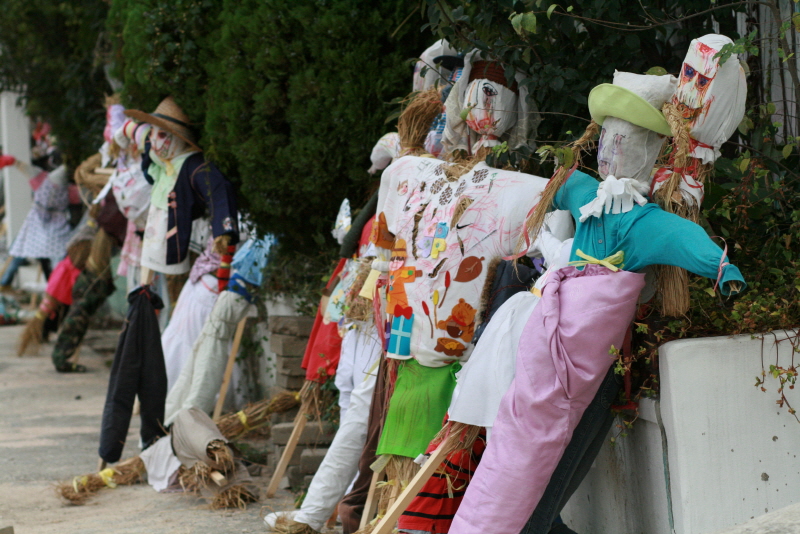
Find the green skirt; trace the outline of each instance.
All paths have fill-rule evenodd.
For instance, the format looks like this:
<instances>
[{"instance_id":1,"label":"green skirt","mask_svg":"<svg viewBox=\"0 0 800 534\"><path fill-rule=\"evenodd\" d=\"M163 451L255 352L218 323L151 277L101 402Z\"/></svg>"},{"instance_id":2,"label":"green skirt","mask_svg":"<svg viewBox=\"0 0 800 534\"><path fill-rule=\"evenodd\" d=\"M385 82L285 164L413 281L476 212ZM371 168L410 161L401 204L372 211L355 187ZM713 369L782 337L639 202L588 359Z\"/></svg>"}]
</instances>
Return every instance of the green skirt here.
<instances>
[{"instance_id":1,"label":"green skirt","mask_svg":"<svg viewBox=\"0 0 800 534\"><path fill-rule=\"evenodd\" d=\"M453 391L456 383L455 374L462 366L457 362L443 367L433 368L423 366L414 359L403 361L399 367L394 391L390 400L386 419L377 450L377 455L389 454L415 458L426 451L428 445L442 427L444 418L450 403Z\"/></svg>"}]
</instances>

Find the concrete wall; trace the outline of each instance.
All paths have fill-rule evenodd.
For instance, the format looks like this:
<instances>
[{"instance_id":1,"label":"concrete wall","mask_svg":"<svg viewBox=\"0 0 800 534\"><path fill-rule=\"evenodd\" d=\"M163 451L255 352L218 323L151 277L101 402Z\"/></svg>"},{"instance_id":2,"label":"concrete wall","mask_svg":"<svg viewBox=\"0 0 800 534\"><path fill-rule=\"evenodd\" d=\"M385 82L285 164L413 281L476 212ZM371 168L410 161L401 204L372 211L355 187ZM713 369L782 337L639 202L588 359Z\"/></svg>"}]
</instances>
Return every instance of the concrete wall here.
<instances>
[{"instance_id":1,"label":"concrete wall","mask_svg":"<svg viewBox=\"0 0 800 534\"><path fill-rule=\"evenodd\" d=\"M752 518L800 501L800 459L800 423L784 409L776 406L778 381L768 376L765 385L767 393L754 386L755 378L761 375L762 363L768 372L770 363L788 367L792 360L794 333L778 332L763 337L739 336L673 341L660 348L661 382L661 403L647 399L641 403L640 417L627 437L617 439L617 446L605 445L587 478L564 510L563 517L572 528L581 533L704 534L745 522ZM788 401L800 410L800 394L794 390L786 390Z\"/></svg>"},{"instance_id":2,"label":"concrete wall","mask_svg":"<svg viewBox=\"0 0 800 534\"><path fill-rule=\"evenodd\" d=\"M17 105L18 94L10 92L1 92L0 97L0 143L3 153L12 155L22 162L29 164L31 156L29 122L24 109ZM10 166L3 169L2 173L5 198L5 214L7 246L10 247L31 207L32 203L32 193L26 176L14 166Z\"/></svg>"}]
</instances>

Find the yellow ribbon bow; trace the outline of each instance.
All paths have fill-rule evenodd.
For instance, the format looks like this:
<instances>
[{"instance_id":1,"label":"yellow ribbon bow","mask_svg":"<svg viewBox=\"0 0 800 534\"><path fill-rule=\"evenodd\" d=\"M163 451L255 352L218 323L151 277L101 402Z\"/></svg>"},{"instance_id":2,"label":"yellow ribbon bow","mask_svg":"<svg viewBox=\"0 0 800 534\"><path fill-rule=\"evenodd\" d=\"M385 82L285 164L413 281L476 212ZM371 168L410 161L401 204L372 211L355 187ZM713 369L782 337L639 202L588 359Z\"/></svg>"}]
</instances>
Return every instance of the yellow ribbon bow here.
<instances>
[{"instance_id":1,"label":"yellow ribbon bow","mask_svg":"<svg viewBox=\"0 0 800 534\"><path fill-rule=\"evenodd\" d=\"M118 487L114 479L115 471L113 468L108 468L101 470L98 474L102 480L105 484L107 486L112 489Z\"/></svg>"},{"instance_id":2,"label":"yellow ribbon bow","mask_svg":"<svg viewBox=\"0 0 800 534\"><path fill-rule=\"evenodd\" d=\"M568 265L578 267L585 266L591 264L597 264L605 267L614 272L618 271L620 268L624 268L624 251L617 251L616 253L601 260L590 256L578 249L576 251L576 255L584 259L582 260L569 261Z\"/></svg>"}]
</instances>

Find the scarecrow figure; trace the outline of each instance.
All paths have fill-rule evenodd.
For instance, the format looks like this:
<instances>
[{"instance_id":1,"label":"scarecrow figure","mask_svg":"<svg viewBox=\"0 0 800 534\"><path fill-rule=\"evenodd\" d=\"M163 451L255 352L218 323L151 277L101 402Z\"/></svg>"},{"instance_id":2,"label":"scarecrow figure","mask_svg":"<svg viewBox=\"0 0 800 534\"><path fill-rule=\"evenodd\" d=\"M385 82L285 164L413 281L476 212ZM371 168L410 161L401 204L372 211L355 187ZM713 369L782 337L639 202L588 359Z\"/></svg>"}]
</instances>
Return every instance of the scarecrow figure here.
<instances>
[{"instance_id":1,"label":"scarecrow figure","mask_svg":"<svg viewBox=\"0 0 800 534\"><path fill-rule=\"evenodd\" d=\"M183 366L181 372L166 398L165 425L170 426L179 411L195 407L207 413L213 411L216 395L220 390L228 354L227 347L233 337L238 324L252 311L255 297L254 290L261 285L263 273L272 240L251 238L237 253L233 260L232 266L236 271L225 288L217 299L192 350L192 354Z\"/></svg>"},{"instance_id":2,"label":"scarecrow figure","mask_svg":"<svg viewBox=\"0 0 800 534\"><path fill-rule=\"evenodd\" d=\"M149 289L153 271L170 275L184 274L189 270L188 251L193 221L209 211L217 252L230 252L239 239L236 203L232 185L212 163L206 161L196 143L187 117L170 96L163 100L152 114L136 110L124 111L128 117L152 125L142 159L142 168L147 179L153 186L141 253L142 287L129 294L130 308L112 368L101 430L100 447L100 466L119 460L125 440L135 397L141 401L142 441L145 448L163 434L167 378L156 313L164 305L160 297Z\"/></svg>"},{"instance_id":3,"label":"scarecrow figure","mask_svg":"<svg viewBox=\"0 0 800 534\"><path fill-rule=\"evenodd\" d=\"M678 265L715 281L724 295L739 293L744 287L742 275L698 225L666 212L653 203L640 204L628 187L608 203L604 184L579 171L561 167L529 220L528 231L536 236L546 213L552 208L569 210L578 223L571 253L571 265L551 273L541 290L541 300L528 318L517 349L515 378L502 400L488 445L450 528L452 533L487 532L519 533L539 503L581 417L598 390L610 366L609 349L621 346L644 284L643 267L656 264ZM589 97L589 110L595 122L603 127L598 157L603 179L615 172L617 181L638 176L642 166L651 168L658 152L655 133L669 134L668 124L658 109L673 94L675 78L615 73L614 83L595 87ZM597 130L592 124L583 140ZM582 435L582 439L592 441L595 435Z\"/></svg>"},{"instance_id":4,"label":"scarecrow figure","mask_svg":"<svg viewBox=\"0 0 800 534\"><path fill-rule=\"evenodd\" d=\"M729 38L716 34L710 34L692 41L681 69L677 89L671 100L664 107L664 112L674 134L674 138L667 164L657 169L650 188L650 197L668 212L677 214L694 222L698 222L704 194L705 179L713 170L714 162L720 154L720 147L734 134L744 115L747 90L745 72L734 53L722 65L716 56L724 46L733 43ZM685 270L672 266L659 266L657 273L663 315L679 316L687 313L689 305L688 275Z\"/></svg>"},{"instance_id":5,"label":"scarecrow figure","mask_svg":"<svg viewBox=\"0 0 800 534\"><path fill-rule=\"evenodd\" d=\"M24 263L26 258L35 258L39 260L45 278L49 279L52 269L52 261L59 261L66 255L66 247L72 232L72 228L69 223L68 207L70 202L68 184L68 178L66 166L60 163L62 157L55 149L46 160L51 171L41 171L36 167L17 162L10 156L3 156L5 162L15 164L28 175L30 184L34 192L33 205L25 219L9 251L11 261L0 280L0 288L9 288L17 271Z\"/></svg>"},{"instance_id":6,"label":"scarecrow figure","mask_svg":"<svg viewBox=\"0 0 800 534\"><path fill-rule=\"evenodd\" d=\"M496 63L481 61L475 52L467 56L462 76L452 89L446 103L447 122L442 143L446 150L466 152L469 162L451 166L428 158L402 157L383 173L378 209L385 221L387 234L405 242L406 256L387 268L389 278L394 273L415 270L413 281L404 283L404 296L409 306L389 308L387 318L391 328L387 366L396 377L376 455L388 455L387 477L403 486L415 470L412 460L422 454L441 427L455 384L454 375L470 357L484 283L495 259L516 253L529 208L548 183L546 179L490 167L483 161L494 147L506 141L511 149L530 142L535 135L538 117L528 100L526 88L506 78L504 69ZM567 212L552 215L549 224L561 240L570 237L572 228ZM407 527L401 523L400 528L422 529L419 525Z\"/></svg>"},{"instance_id":7,"label":"scarecrow figure","mask_svg":"<svg viewBox=\"0 0 800 534\"><path fill-rule=\"evenodd\" d=\"M208 209L217 252L224 253L229 245L236 245L239 239L236 200L233 187L212 162L207 162L195 141L188 118L170 96L163 100L152 114L136 110L128 110L124 113L133 119L153 125L149 135L149 150L145 150L142 160L142 168L147 179L153 186L142 246L141 264L143 268L167 274L183 274L189 271L188 247L191 235L192 222Z\"/></svg>"},{"instance_id":8,"label":"scarecrow figure","mask_svg":"<svg viewBox=\"0 0 800 534\"><path fill-rule=\"evenodd\" d=\"M267 525L281 532L306 532L320 531L344 495L359 469L359 459L370 431L372 404L381 370L377 369L377 361L384 347L383 321L375 316L375 309L387 305L375 293L375 279L369 279L371 258L377 255L376 262L388 265L390 260L389 250L381 250L368 243L372 235L377 238L385 228L374 217L379 196L376 192L359 214L342 244L340 255L343 260L341 282L332 289L329 303L322 305L317 324L321 324L325 310L333 311L327 314L330 320L341 314L343 334L339 340L333 339L331 345L339 342L336 366L327 365L326 372L335 371L335 382L340 391L341 424L328 453L313 479L301 509L296 512L278 512L264 518ZM421 55L414 72L413 89L422 93L404 111L398 125L399 133L385 134L373 148L369 172L373 174L384 169L401 154L425 154L424 146L432 131L435 117L441 113L441 97L435 87L446 85L452 66L443 64L442 59L455 56L455 51L442 39L430 47ZM318 338L313 333L306 350L307 380L319 380L315 372L314 355L321 353ZM343 304L338 311L330 303L336 301L338 295ZM383 249L392 249L392 242L388 240ZM356 243L360 243L355 260Z\"/></svg>"}]
</instances>

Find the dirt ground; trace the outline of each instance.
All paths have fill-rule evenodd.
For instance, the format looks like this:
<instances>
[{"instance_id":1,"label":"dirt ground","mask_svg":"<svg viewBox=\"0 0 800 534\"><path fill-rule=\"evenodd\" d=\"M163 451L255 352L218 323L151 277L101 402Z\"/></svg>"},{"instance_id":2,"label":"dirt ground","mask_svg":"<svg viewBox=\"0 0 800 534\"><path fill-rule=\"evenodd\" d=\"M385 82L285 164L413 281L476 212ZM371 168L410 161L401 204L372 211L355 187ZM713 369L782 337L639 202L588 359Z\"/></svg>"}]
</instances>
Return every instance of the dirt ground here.
<instances>
[{"instance_id":1,"label":"dirt ground","mask_svg":"<svg viewBox=\"0 0 800 534\"><path fill-rule=\"evenodd\" d=\"M80 354L80 362L90 368L87 374L57 374L50 361L51 345L43 345L39 356L16 357L14 348L22 326L0 327L0 529L13 525L15 534L40 533L64 533L101 534L116 533L244 533L267 532L260 516L270 511L291 509L294 496L282 489L274 499L251 505L245 510L210 511L201 500L180 494L159 494L146 484L102 490L84 506L64 505L54 493L54 483L96 471L100 422L109 373L109 363L116 343L117 331L90 331ZM122 459L138 454L138 418L134 416ZM262 477L255 480L263 490L267 487L269 471L265 469Z\"/></svg>"}]
</instances>

